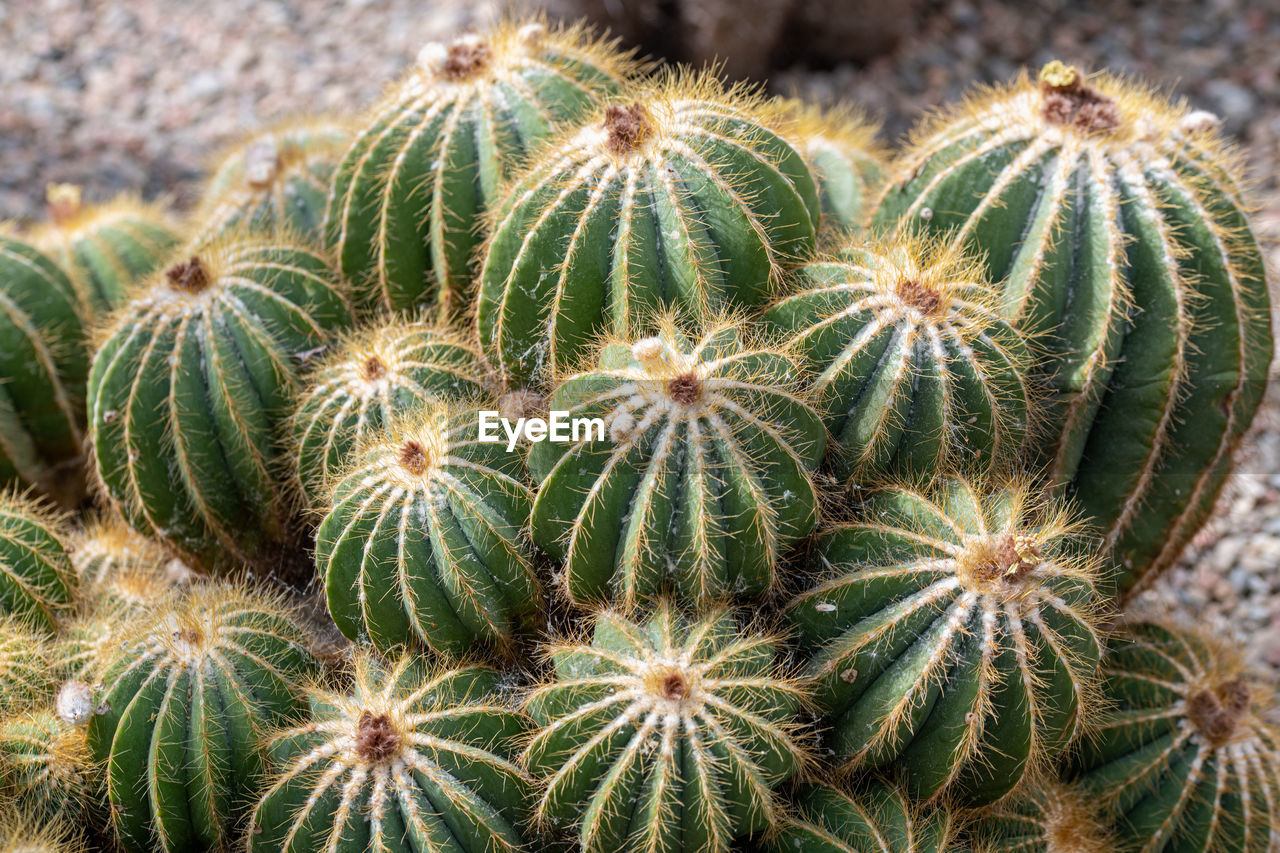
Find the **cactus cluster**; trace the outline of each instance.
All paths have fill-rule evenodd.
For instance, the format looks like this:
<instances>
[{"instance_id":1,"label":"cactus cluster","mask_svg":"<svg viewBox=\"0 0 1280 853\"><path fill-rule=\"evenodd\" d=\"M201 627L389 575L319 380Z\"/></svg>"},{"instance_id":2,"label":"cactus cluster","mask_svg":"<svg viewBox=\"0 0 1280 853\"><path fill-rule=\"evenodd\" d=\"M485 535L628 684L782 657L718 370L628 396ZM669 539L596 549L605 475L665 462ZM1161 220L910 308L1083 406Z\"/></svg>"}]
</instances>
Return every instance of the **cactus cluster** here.
<instances>
[{"instance_id":1,"label":"cactus cluster","mask_svg":"<svg viewBox=\"0 0 1280 853\"><path fill-rule=\"evenodd\" d=\"M1057 64L929 120L905 153L887 153L854 107L819 108L720 83L712 71L655 71L581 27L514 19L431 46L380 102L356 118L305 118L255 134L224 157L187 222L135 199L84 206L73 187L51 188L48 225L0 236L0 849L21 849L390 853L582 850L588 853L954 853L1265 853L1280 839L1280 737L1271 696L1222 642L1178 622L1123 613L1132 592L1166 567L1205 518L1256 406L1270 351L1267 293L1236 166L1208 120L1132 84Z\"/></svg>"}]
</instances>

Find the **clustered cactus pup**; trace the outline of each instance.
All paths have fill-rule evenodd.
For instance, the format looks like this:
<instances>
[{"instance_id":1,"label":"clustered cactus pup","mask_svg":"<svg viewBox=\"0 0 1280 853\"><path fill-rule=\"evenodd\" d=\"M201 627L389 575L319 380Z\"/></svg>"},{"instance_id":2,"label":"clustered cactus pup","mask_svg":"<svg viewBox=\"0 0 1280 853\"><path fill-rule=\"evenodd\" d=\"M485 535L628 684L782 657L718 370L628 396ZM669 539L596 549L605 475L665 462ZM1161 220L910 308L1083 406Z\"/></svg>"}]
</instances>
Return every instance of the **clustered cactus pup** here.
<instances>
[{"instance_id":1,"label":"clustered cactus pup","mask_svg":"<svg viewBox=\"0 0 1280 853\"><path fill-rule=\"evenodd\" d=\"M290 611L277 596L233 586L199 586L173 599L138 624L136 633L121 643L97 680L96 706L88 725L88 743L94 760L104 763L112 826L123 849L140 853L230 849L267 766L266 741L270 732L300 715L304 709L298 686L316 669L303 631Z\"/></svg>"},{"instance_id":2,"label":"clustered cactus pup","mask_svg":"<svg viewBox=\"0 0 1280 853\"><path fill-rule=\"evenodd\" d=\"M551 646L548 654L555 671L551 681L531 691L525 707L539 727L525 749L524 763L542 784L535 817L542 829L575 835L585 852L645 850L661 853L727 852L734 837L776 828L783 810L774 787L799 771L810 761L795 720L805 698L801 686L780 667L777 638L755 630L740 630L730 612L713 612L693 620L664 603L639 622L607 610L596 615L591 642L566 642Z\"/></svg>"},{"instance_id":3,"label":"clustered cactus pup","mask_svg":"<svg viewBox=\"0 0 1280 853\"><path fill-rule=\"evenodd\" d=\"M507 380L545 384L551 374L575 367L601 332L625 338L652 333L660 311L676 309L695 321L706 321L716 312L761 306L775 296L783 266L812 251L819 214L816 186L805 162L779 132L784 121L777 105L739 89L726 91L710 76L669 75L661 81L634 88L599 108L581 125L549 145L510 189L494 220L480 276L477 316L480 340Z\"/></svg>"},{"instance_id":4,"label":"clustered cactus pup","mask_svg":"<svg viewBox=\"0 0 1280 853\"><path fill-rule=\"evenodd\" d=\"M171 213L162 205L125 196L99 205L84 205L79 185L51 184L47 191L49 223L34 231L35 243L60 265L75 287L86 323L92 323L122 304L136 283L159 269L180 242L179 230Z\"/></svg>"},{"instance_id":5,"label":"clustered cactus pup","mask_svg":"<svg viewBox=\"0 0 1280 853\"><path fill-rule=\"evenodd\" d=\"M966 826L966 835L975 853L1113 853L1117 848L1108 825L1108 816L1102 804L1073 787L1056 782L1039 782L1015 796L1007 799L988 811L981 813Z\"/></svg>"},{"instance_id":6,"label":"clustered cactus pup","mask_svg":"<svg viewBox=\"0 0 1280 853\"><path fill-rule=\"evenodd\" d=\"M300 387L302 370L350 321L342 284L323 256L279 237L264 240L241 236L197 247L137 293L103 333L89 380L91 440L102 490L133 527L162 541L198 566L214 569L243 562L273 564L281 544L296 539L287 492L277 484L287 466L287 430L293 396Z\"/></svg>"},{"instance_id":7,"label":"clustered cactus pup","mask_svg":"<svg viewBox=\"0 0 1280 853\"><path fill-rule=\"evenodd\" d=\"M165 597L174 586L193 579L193 573L168 553L158 542L137 532L114 513L101 513L86 520L81 528L68 535L67 544L77 588L77 599L82 611L93 612L100 608L110 609L117 605L126 610L143 610Z\"/></svg>"},{"instance_id":8,"label":"clustered cactus pup","mask_svg":"<svg viewBox=\"0 0 1280 853\"><path fill-rule=\"evenodd\" d=\"M982 476L1006 470L1024 448L1033 401L1028 344L999 315L996 297L978 264L951 250L916 240L869 247L850 241L830 257L805 264L797 272L798 286L763 314L764 325L781 335L811 373L815 402L832 436L827 455L837 475L865 482L892 476L919 479L963 471Z\"/></svg>"},{"instance_id":9,"label":"clustered cactus pup","mask_svg":"<svg viewBox=\"0 0 1280 853\"><path fill-rule=\"evenodd\" d=\"M564 564L563 588L573 603L584 606L612 603L624 610L669 594L688 606L707 606L734 596L761 596L774 584L776 564L788 549L811 531L818 520L817 494L810 474L821 458L826 437L820 419L798 392L799 374L793 360L777 350L754 347L737 323L713 323L696 339L667 319L656 336L604 345L594 367L564 379L550 397L549 408L568 411L571 419L600 419L604 436L585 428L569 443L544 442L533 445L528 458L529 469L540 484L531 521L533 541Z\"/></svg>"},{"instance_id":10,"label":"clustered cactus pup","mask_svg":"<svg viewBox=\"0 0 1280 853\"><path fill-rule=\"evenodd\" d=\"M338 853L448 851L459 853L511 853L530 849L524 836L531 783L514 760L529 723L505 701L498 672L482 667L434 668L415 655L387 660L359 651L350 667L350 689L338 692L318 686L309 690L310 719L274 734L268 746L275 771L253 815L247 843L251 853Z\"/></svg>"},{"instance_id":11,"label":"clustered cactus pup","mask_svg":"<svg viewBox=\"0 0 1280 853\"><path fill-rule=\"evenodd\" d=\"M446 327L428 323L392 319L360 330L342 339L313 374L297 406L292 428L300 487L309 505L320 506L333 479L350 464L352 453L363 440L387 426L396 417L440 400L467 401L480 400L488 391L488 372L483 357L474 345Z\"/></svg>"},{"instance_id":12,"label":"clustered cactus pup","mask_svg":"<svg viewBox=\"0 0 1280 853\"><path fill-rule=\"evenodd\" d=\"M0 483L31 485L71 501L77 488L65 485L70 474L78 478L78 460L83 456L85 380L89 363L79 297L73 284L53 260L27 243L0 232L0 358L0 455Z\"/></svg>"},{"instance_id":13,"label":"clustered cactus pup","mask_svg":"<svg viewBox=\"0 0 1280 853\"><path fill-rule=\"evenodd\" d=\"M13 614L29 621L32 626L51 633L55 628L57 616L71 607L75 587L75 579L65 540L66 534L63 518L41 501L13 493L0 493L0 614Z\"/></svg>"},{"instance_id":14,"label":"clustered cactus pup","mask_svg":"<svg viewBox=\"0 0 1280 853\"><path fill-rule=\"evenodd\" d=\"M1239 652L1218 638L1149 616L1130 619L1112 639L1103 662L1103 693L1108 707L1093 736L1083 741L1068 767L1086 796L1105 802L1116 817L1115 834L1121 849L1157 853L1207 853L1227 850L1254 853L1273 850L1280 831L1280 730L1274 722L1275 704L1269 687L1245 669Z\"/></svg>"},{"instance_id":15,"label":"clustered cactus pup","mask_svg":"<svg viewBox=\"0 0 1280 853\"><path fill-rule=\"evenodd\" d=\"M888 158L876 140L878 127L857 110L848 106L823 109L798 101L787 101L785 106L794 121L785 134L807 161L818 189L822 221L850 232L861 231L888 175Z\"/></svg>"},{"instance_id":16,"label":"clustered cactus pup","mask_svg":"<svg viewBox=\"0 0 1280 853\"><path fill-rule=\"evenodd\" d=\"M574 121L619 89L634 70L632 62L607 43L593 39L583 27L555 27L538 22L507 22L488 33L464 35L448 44L429 43L405 78L369 113L335 174L325 226L326 243L335 251L344 274L357 286L363 307L397 310L426 308L446 317L460 317L469 311L479 226L499 196L501 186L531 151L563 125Z\"/></svg>"},{"instance_id":17,"label":"clustered cactus pup","mask_svg":"<svg viewBox=\"0 0 1280 853\"><path fill-rule=\"evenodd\" d=\"M1101 643L1096 623L1098 568L1087 556L1066 508L1046 504L1033 488L1020 484L1000 488L952 479L925 490L887 486L865 498L854 522L837 525L820 535L813 551L815 583L788 604L785 611L796 629L819 705L829 722L829 742L837 761L849 767L893 769L910 795L928 799L944 793L978 806L999 800L1061 752L1091 720Z\"/></svg>"},{"instance_id":18,"label":"clustered cactus pup","mask_svg":"<svg viewBox=\"0 0 1280 853\"><path fill-rule=\"evenodd\" d=\"M0 614L0 716L26 711L48 698L54 690L55 683L50 660L46 634L28 621L13 615Z\"/></svg>"},{"instance_id":19,"label":"clustered cactus pup","mask_svg":"<svg viewBox=\"0 0 1280 853\"><path fill-rule=\"evenodd\" d=\"M284 230L311 245L319 245L328 201L332 175L351 141L351 129L337 119L313 118L284 124L252 135L227 153L210 178L194 218L201 226L196 242L215 240L225 233L245 230L268 235Z\"/></svg>"},{"instance_id":20,"label":"clustered cactus pup","mask_svg":"<svg viewBox=\"0 0 1280 853\"><path fill-rule=\"evenodd\" d=\"M879 780L870 779L851 792L825 784L807 784L797 787L792 796L796 811L782 820L780 829L751 848L762 853L951 853L955 848L958 822L948 807L922 809L898 789Z\"/></svg>"},{"instance_id":21,"label":"clustered cactus pup","mask_svg":"<svg viewBox=\"0 0 1280 853\"><path fill-rule=\"evenodd\" d=\"M1086 76L1078 70L1053 61L1033 80L993 89L924 125L884 194L873 218L878 229L932 233L983 254L991 280L1000 283L1004 312L1020 329L1041 334L1046 356L1040 367L1056 396L1046 415L1059 434L1046 453L1049 480L1068 488L1119 558L1121 592L1170 564L1208 515L1262 395L1272 354L1270 315L1262 258L1248 222L1233 158L1206 115L1166 101L1147 90L1107 75Z\"/></svg>"},{"instance_id":22,"label":"clustered cactus pup","mask_svg":"<svg viewBox=\"0 0 1280 853\"><path fill-rule=\"evenodd\" d=\"M0 796L6 796L26 809L47 819L84 820L101 798L96 770L90 756L84 726L64 719L51 708L39 708L0 719Z\"/></svg>"},{"instance_id":23,"label":"clustered cactus pup","mask_svg":"<svg viewBox=\"0 0 1280 853\"><path fill-rule=\"evenodd\" d=\"M323 581L330 613L341 632L353 640L367 639L380 649L421 644L458 657L481 646L500 655L510 655L517 639L541 610L541 593L524 532L533 496L522 480L522 459L502 444L480 441L477 410L434 403L396 420L367 440L332 490L327 514L316 532L316 562Z\"/></svg>"}]
</instances>

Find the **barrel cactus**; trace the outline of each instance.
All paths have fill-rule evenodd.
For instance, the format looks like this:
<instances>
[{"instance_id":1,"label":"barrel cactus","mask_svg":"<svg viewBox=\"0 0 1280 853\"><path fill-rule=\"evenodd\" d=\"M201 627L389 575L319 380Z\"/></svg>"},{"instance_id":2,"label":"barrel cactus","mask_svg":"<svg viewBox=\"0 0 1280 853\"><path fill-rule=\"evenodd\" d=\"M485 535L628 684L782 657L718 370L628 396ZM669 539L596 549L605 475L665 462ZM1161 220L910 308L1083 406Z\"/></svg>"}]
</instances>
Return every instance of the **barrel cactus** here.
<instances>
[{"instance_id":1,"label":"barrel cactus","mask_svg":"<svg viewBox=\"0 0 1280 853\"><path fill-rule=\"evenodd\" d=\"M825 110L794 101L786 104L795 121L786 135L808 162L817 185L823 221L852 232L861 230L887 177L886 157L876 141L877 127L859 111L849 106L840 106Z\"/></svg>"},{"instance_id":2,"label":"barrel cactus","mask_svg":"<svg viewBox=\"0 0 1280 853\"><path fill-rule=\"evenodd\" d=\"M277 470L285 466L288 419L304 365L348 320L348 307L337 277L322 257L293 243L236 238L202 247L166 271L114 318L94 359L89 383L91 439L102 489L133 527L162 541L197 566L213 567L266 561L290 536L288 498L276 481Z\"/></svg>"},{"instance_id":3,"label":"barrel cactus","mask_svg":"<svg viewBox=\"0 0 1280 853\"><path fill-rule=\"evenodd\" d=\"M1263 392L1272 351L1269 308L1263 265L1228 152L1203 113L1190 113L1130 84L1105 75L1089 77L1056 61L1046 66L1038 79L994 91L927 126L881 200L875 219L879 228L930 232L983 252L991 280L1000 282L1004 312L1019 328L1043 334L1047 380L1055 393L1047 419L1060 426L1045 460L1052 483L1068 487L1123 565L1117 580L1122 590L1171 563L1205 519L1231 466L1233 453L1250 422Z\"/></svg>"},{"instance_id":4,"label":"barrel cactus","mask_svg":"<svg viewBox=\"0 0 1280 853\"><path fill-rule=\"evenodd\" d=\"M26 809L47 819L82 819L99 797L97 780L90 756L83 726L67 722L51 709L37 709L0 720L0 790Z\"/></svg>"},{"instance_id":5,"label":"barrel cactus","mask_svg":"<svg viewBox=\"0 0 1280 853\"><path fill-rule=\"evenodd\" d=\"M561 125L574 121L620 87L622 79L632 73L632 63L609 44L593 40L582 28L551 28L539 22L508 22L487 34L463 36L448 45L430 43L419 55L418 63L368 116L337 170L325 224L326 239L339 258L343 272L359 287L365 307L398 310L425 306L443 315L460 316L469 310L479 227L506 179L529 151Z\"/></svg>"},{"instance_id":6,"label":"barrel cactus","mask_svg":"<svg viewBox=\"0 0 1280 853\"><path fill-rule=\"evenodd\" d=\"M0 482L39 486L42 490L62 496L64 479L75 472L83 450L84 388L89 363L77 292L71 281L52 259L25 242L0 234L0 344Z\"/></svg>"},{"instance_id":7,"label":"barrel cactus","mask_svg":"<svg viewBox=\"0 0 1280 853\"><path fill-rule=\"evenodd\" d=\"M0 853L88 853L89 847L82 833L83 827L69 820L50 820L47 816L21 809L13 804L0 805Z\"/></svg>"},{"instance_id":8,"label":"barrel cactus","mask_svg":"<svg viewBox=\"0 0 1280 853\"><path fill-rule=\"evenodd\" d=\"M530 511L531 493L521 480L522 459L502 444L480 441L477 411L435 402L373 436L358 452L347 474L335 485L327 514L316 532L316 562L323 579L330 613L341 632L351 639L366 638L381 649L422 643L438 651L460 656L480 645L502 655L511 652L518 633L540 612L541 599L530 551L522 533Z\"/></svg>"},{"instance_id":9,"label":"barrel cactus","mask_svg":"<svg viewBox=\"0 0 1280 853\"><path fill-rule=\"evenodd\" d=\"M0 715L14 714L27 710L48 699L55 689L55 680L51 668L46 636L28 622L15 616L0 614Z\"/></svg>"},{"instance_id":10,"label":"barrel cactus","mask_svg":"<svg viewBox=\"0 0 1280 853\"><path fill-rule=\"evenodd\" d=\"M207 184L200 206L193 215L199 229L198 241L216 240L220 235L242 229L269 235L282 231L313 245L320 241L333 172L351 140L351 131L344 123L331 119L316 118L282 125L253 135L226 154Z\"/></svg>"},{"instance_id":11,"label":"barrel cactus","mask_svg":"<svg viewBox=\"0 0 1280 853\"><path fill-rule=\"evenodd\" d=\"M169 212L161 205L124 197L99 205L83 205L80 186L55 183L48 188L49 224L34 232L36 243L65 270L77 293L82 312L86 318L100 317L123 303L135 284L160 268L180 242L179 232Z\"/></svg>"},{"instance_id":12,"label":"barrel cactus","mask_svg":"<svg viewBox=\"0 0 1280 853\"><path fill-rule=\"evenodd\" d=\"M828 716L832 751L845 766L894 768L913 797L932 798L945 791L975 806L998 800L1064 748L1091 718L1101 644L1095 625L1098 572L1065 508L1046 504L1030 486L991 487L955 480L941 482L927 492L888 486L865 498L857 520L826 530L814 547L815 584L787 605L816 688L816 701Z\"/></svg>"},{"instance_id":13,"label":"barrel cactus","mask_svg":"<svg viewBox=\"0 0 1280 853\"><path fill-rule=\"evenodd\" d=\"M896 788L875 779L862 784L852 794L828 785L810 784L799 787L794 794L796 813L785 818L779 831L758 845L760 853L950 853L954 850L956 822L949 808L941 807L925 810L915 805Z\"/></svg>"},{"instance_id":14,"label":"barrel cactus","mask_svg":"<svg viewBox=\"0 0 1280 853\"><path fill-rule=\"evenodd\" d=\"M76 582L78 599L83 609L90 610L108 604L120 604L127 608L144 609L164 598L174 586L190 578L189 571L170 556L159 543L135 531L115 514L103 514L89 519L66 538Z\"/></svg>"},{"instance_id":15,"label":"barrel cactus","mask_svg":"<svg viewBox=\"0 0 1280 853\"><path fill-rule=\"evenodd\" d=\"M300 486L309 504L318 507L335 475L350 463L353 450L362 440L386 426L399 413L409 412L435 400L467 400L480 398L486 393L487 371L482 357L473 345L444 328L428 324L392 320L358 332L341 343L313 374L298 405L292 427Z\"/></svg>"},{"instance_id":16,"label":"barrel cactus","mask_svg":"<svg viewBox=\"0 0 1280 853\"><path fill-rule=\"evenodd\" d=\"M634 622L610 610L596 615L591 644L572 642L553 646L548 653L556 671L552 681L531 691L525 706L539 727L523 754L526 764L543 785L535 816L546 830L573 830L585 853L642 850L675 853L727 851L734 837L776 827L782 811L774 787L806 765L806 753L795 722L803 697L801 688L778 666L776 638L756 631L739 631L731 614L719 611L693 621L663 603L643 622Z\"/></svg>"},{"instance_id":17,"label":"barrel cactus","mask_svg":"<svg viewBox=\"0 0 1280 853\"><path fill-rule=\"evenodd\" d=\"M65 543L66 535L62 518L43 503L21 495L0 493L0 614L9 613L20 616L43 630L53 632L57 617L72 605L74 587L74 574Z\"/></svg>"},{"instance_id":18,"label":"barrel cactus","mask_svg":"<svg viewBox=\"0 0 1280 853\"><path fill-rule=\"evenodd\" d=\"M49 655L54 671L64 678L93 683L104 668L117 658L126 645L137 633L138 626L160 602L154 601L143 607L108 598L95 602L92 608L61 625L58 634L51 644Z\"/></svg>"},{"instance_id":19,"label":"barrel cactus","mask_svg":"<svg viewBox=\"0 0 1280 853\"><path fill-rule=\"evenodd\" d=\"M917 243L907 242L871 248L850 243L829 259L809 263L798 270L799 287L764 313L765 324L785 339L813 375L814 399L832 436L827 453L838 476L868 479L929 477L948 472L987 474L1004 469L1024 445L1033 395L1028 374L1030 363L1025 341L999 315L996 296L975 264L952 252Z\"/></svg>"},{"instance_id":20,"label":"barrel cactus","mask_svg":"<svg viewBox=\"0 0 1280 853\"><path fill-rule=\"evenodd\" d=\"M1111 642L1103 662L1104 695L1110 705L1095 735L1082 743L1069 768L1088 796L1106 801L1118 816L1116 831L1120 849L1156 853L1206 853L1226 850L1254 853L1274 850L1280 831L1280 733L1273 721L1275 709L1269 688L1245 669L1238 651L1212 636L1159 619L1139 618L1128 622Z\"/></svg>"},{"instance_id":21,"label":"barrel cactus","mask_svg":"<svg viewBox=\"0 0 1280 853\"><path fill-rule=\"evenodd\" d=\"M551 395L550 409L566 411L583 428L566 443L546 441L532 445L528 466L540 483L531 523L534 542L564 563L563 588L576 605L611 603L624 609L669 593L686 603L707 604L736 595L759 596L772 586L776 564L788 547L809 533L817 521L817 497L810 473L820 460L826 436L819 417L796 392L800 377L792 360L775 350L754 348L732 322L712 325L701 339L692 340L666 319L658 336L604 346L595 368L567 378Z\"/></svg>"},{"instance_id":22,"label":"barrel cactus","mask_svg":"<svg viewBox=\"0 0 1280 853\"><path fill-rule=\"evenodd\" d=\"M582 126L556 141L511 188L498 211L481 273L477 315L481 344L508 380L545 383L553 372L574 368L600 333L629 337L651 333L657 310L676 309L701 322L712 312L761 306L773 298L784 265L812 251L819 212L817 189L803 158L774 130L783 125L777 106L741 91L723 92L713 79L671 76L601 107Z\"/></svg>"},{"instance_id":23,"label":"barrel cactus","mask_svg":"<svg viewBox=\"0 0 1280 853\"><path fill-rule=\"evenodd\" d=\"M1018 796L1008 799L977 818L966 831L972 841L971 848L979 853L1113 853L1117 848L1107 825L1108 816L1100 804L1070 787L1050 782L1042 782L1031 787Z\"/></svg>"},{"instance_id":24,"label":"barrel cactus","mask_svg":"<svg viewBox=\"0 0 1280 853\"><path fill-rule=\"evenodd\" d=\"M500 674L480 666L433 670L416 657L401 657L388 664L367 653L358 653L352 666L350 691L341 694L318 687L310 691L311 720L273 735L269 748L277 771L253 815L247 848L254 853L309 853L320 849L337 853L448 851L479 853L527 850L520 828L527 815L529 784L525 773L513 760L528 727L525 718L502 701Z\"/></svg>"},{"instance_id":25,"label":"barrel cactus","mask_svg":"<svg viewBox=\"0 0 1280 853\"><path fill-rule=\"evenodd\" d=\"M185 851L229 849L266 766L264 743L268 733L303 712L296 683L312 672L315 662L304 646L305 636L286 607L276 597L233 587L200 586L160 607L120 649L100 677L96 711L88 722L87 735L91 756L105 767L112 828L125 851Z\"/></svg>"}]
</instances>

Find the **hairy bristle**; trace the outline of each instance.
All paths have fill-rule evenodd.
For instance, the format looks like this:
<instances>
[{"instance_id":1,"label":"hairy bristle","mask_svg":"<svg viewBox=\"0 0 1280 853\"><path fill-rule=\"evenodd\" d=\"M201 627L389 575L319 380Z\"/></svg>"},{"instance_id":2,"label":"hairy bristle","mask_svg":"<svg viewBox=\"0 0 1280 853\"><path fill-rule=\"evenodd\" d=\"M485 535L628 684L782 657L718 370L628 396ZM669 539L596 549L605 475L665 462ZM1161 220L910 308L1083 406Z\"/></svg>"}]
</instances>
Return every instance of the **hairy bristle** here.
<instances>
[{"instance_id":1,"label":"hairy bristle","mask_svg":"<svg viewBox=\"0 0 1280 853\"><path fill-rule=\"evenodd\" d=\"M933 314L941 304L941 297L937 290L926 285L917 278L904 278L899 281L896 291L899 297L925 314Z\"/></svg>"},{"instance_id":2,"label":"hairy bristle","mask_svg":"<svg viewBox=\"0 0 1280 853\"><path fill-rule=\"evenodd\" d=\"M362 370L362 375L365 380L370 381L375 381L382 378L387 373L387 367L384 361L378 355L374 354L368 356L363 365Z\"/></svg>"},{"instance_id":3,"label":"hairy bristle","mask_svg":"<svg viewBox=\"0 0 1280 853\"><path fill-rule=\"evenodd\" d=\"M82 198L81 187L75 184L51 183L46 187L46 196L48 213L51 220L58 225L66 224L76 218L82 210Z\"/></svg>"},{"instance_id":4,"label":"hairy bristle","mask_svg":"<svg viewBox=\"0 0 1280 853\"><path fill-rule=\"evenodd\" d=\"M491 48L482 41L468 39L458 41L450 45L441 68L441 73L449 80L460 81L475 75L486 67L491 56Z\"/></svg>"},{"instance_id":5,"label":"hairy bristle","mask_svg":"<svg viewBox=\"0 0 1280 853\"><path fill-rule=\"evenodd\" d=\"M361 713L357 723L355 739L355 749L360 758L371 763L379 763L387 760L396 754L400 746L401 739L389 717L384 714L375 714L367 710Z\"/></svg>"},{"instance_id":6,"label":"hairy bristle","mask_svg":"<svg viewBox=\"0 0 1280 853\"><path fill-rule=\"evenodd\" d=\"M177 263L166 271L165 276L172 289L191 294L197 294L205 290L211 282L210 277L206 268L199 256L193 255L189 260Z\"/></svg>"},{"instance_id":7,"label":"hairy bristle","mask_svg":"<svg viewBox=\"0 0 1280 853\"><path fill-rule=\"evenodd\" d=\"M615 154L624 154L638 149L653 134L653 123L643 105L637 101L629 105L612 105L606 108L604 116L604 126L607 133L606 147Z\"/></svg>"},{"instance_id":8,"label":"hairy bristle","mask_svg":"<svg viewBox=\"0 0 1280 853\"><path fill-rule=\"evenodd\" d=\"M429 464L429 456L426 449L419 441L411 439L404 442L399 452L398 460L401 466L413 474L420 475L424 473Z\"/></svg>"},{"instance_id":9,"label":"hairy bristle","mask_svg":"<svg viewBox=\"0 0 1280 853\"><path fill-rule=\"evenodd\" d=\"M663 680L661 690L663 696L669 700L674 701L678 701L682 699L687 695L689 686L683 675L678 672L670 672Z\"/></svg>"}]
</instances>

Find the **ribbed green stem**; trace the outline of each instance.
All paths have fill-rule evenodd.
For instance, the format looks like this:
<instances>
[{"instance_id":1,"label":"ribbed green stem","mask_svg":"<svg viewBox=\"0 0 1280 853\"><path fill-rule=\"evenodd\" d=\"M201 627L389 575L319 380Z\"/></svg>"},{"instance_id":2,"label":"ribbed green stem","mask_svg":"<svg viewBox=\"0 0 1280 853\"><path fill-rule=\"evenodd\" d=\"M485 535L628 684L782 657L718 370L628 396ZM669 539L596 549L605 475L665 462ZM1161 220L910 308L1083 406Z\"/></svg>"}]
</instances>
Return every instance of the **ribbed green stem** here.
<instances>
[{"instance_id":1,"label":"ribbed green stem","mask_svg":"<svg viewBox=\"0 0 1280 853\"><path fill-rule=\"evenodd\" d=\"M75 576L66 548L62 524L45 507L21 496L0 494L0 614L15 614L42 630L53 632L58 616L72 605Z\"/></svg>"},{"instance_id":2,"label":"ribbed green stem","mask_svg":"<svg viewBox=\"0 0 1280 853\"><path fill-rule=\"evenodd\" d=\"M417 658L403 657L387 664L367 654L356 655L350 692L343 694L317 689L310 692L311 721L276 734L269 743L270 756L277 771L256 809L247 838L252 853L421 853L428 850L456 853L513 853L528 850L520 829L527 816L529 781L513 759L528 722L503 702L500 674L484 668L432 669Z\"/></svg>"},{"instance_id":3,"label":"ribbed green stem","mask_svg":"<svg viewBox=\"0 0 1280 853\"><path fill-rule=\"evenodd\" d=\"M798 771L806 759L793 722L800 705L800 691L775 666L776 640L763 634L739 632L731 615L719 613L691 622L664 604L645 622L635 623L609 611L596 616L593 643L552 647L555 680L534 690L525 706L541 728L525 749L525 763L543 784L536 817L543 828L575 834L586 853L644 850L656 853L718 853L728 850L733 837L776 827L781 812L773 787Z\"/></svg>"},{"instance_id":4,"label":"ribbed green stem","mask_svg":"<svg viewBox=\"0 0 1280 853\"><path fill-rule=\"evenodd\" d=\"M55 684L45 635L27 621L14 616L0 615L0 716L19 713L51 698Z\"/></svg>"},{"instance_id":5,"label":"ribbed green stem","mask_svg":"<svg viewBox=\"0 0 1280 853\"><path fill-rule=\"evenodd\" d=\"M766 853L948 853L955 849L955 820L947 807L922 808L913 804L896 788L873 779L862 783L851 793L823 784L801 785L792 795L797 812L787 817L776 835L761 842L756 849Z\"/></svg>"},{"instance_id":6,"label":"ribbed green stem","mask_svg":"<svg viewBox=\"0 0 1280 853\"><path fill-rule=\"evenodd\" d=\"M307 362L349 321L348 308L336 275L321 257L291 244L247 241L212 245L172 268L117 316L94 361L90 382L91 436L99 478L112 501L134 528L157 537L199 566L218 567L270 559L274 547L292 536L287 498L277 480L286 462L285 443L292 400Z\"/></svg>"},{"instance_id":7,"label":"ribbed green stem","mask_svg":"<svg viewBox=\"0 0 1280 853\"><path fill-rule=\"evenodd\" d=\"M100 794L97 775L92 766L83 728L65 722L50 710L36 710L0 720L0 791L8 794L17 805L48 820L65 819L83 819Z\"/></svg>"},{"instance_id":8,"label":"ribbed green stem","mask_svg":"<svg viewBox=\"0 0 1280 853\"><path fill-rule=\"evenodd\" d=\"M533 541L564 564L564 589L575 605L613 603L624 610L667 593L690 605L706 605L735 596L760 596L772 586L776 564L790 546L808 534L817 521L817 497L810 473L821 458L826 435L819 418L797 391L798 372L791 360L777 351L750 348L732 324L711 328L701 340L691 342L668 323L658 337L605 347L596 369L570 377L552 393L550 409L567 411L569 418L599 419L604 428L584 429L564 443L548 441L532 445L528 468L541 483L531 521Z\"/></svg>"},{"instance_id":9,"label":"ribbed green stem","mask_svg":"<svg viewBox=\"0 0 1280 853\"><path fill-rule=\"evenodd\" d=\"M1097 599L1093 566L1072 556L1080 544L1062 515L1039 505L1030 490L985 488L968 482L943 481L929 494L890 487L870 495L855 522L837 526L819 538L812 561L819 583L790 602L786 612L799 633L820 704L830 723L830 744L837 758L847 766L893 768L913 796L930 799L945 791L976 805L994 802L1016 787L1027 772L1060 752L1088 723L1101 643L1092 622Z\"/></svg>"},{"instance_id":10,"label":"ribbed green stem","mask_svg":"<svg viewBox=\"0 0 1280 853\"><path fill-rule=\"evenodd\" d=\"M551 373L576 367L598 333L629 337L652 333L658 311L675 308L701 321L728 308L761 306L774 295L782 265L811 251L820 208L813 179L801 156L755 112L752 100L734 101L705 81L674 80L636 93L634 103L607 105L579 129L560 139L510 190L498 214L481 273L477 321L482 346L510 381L546 384Z\"/></svg>"}]
</instances>

